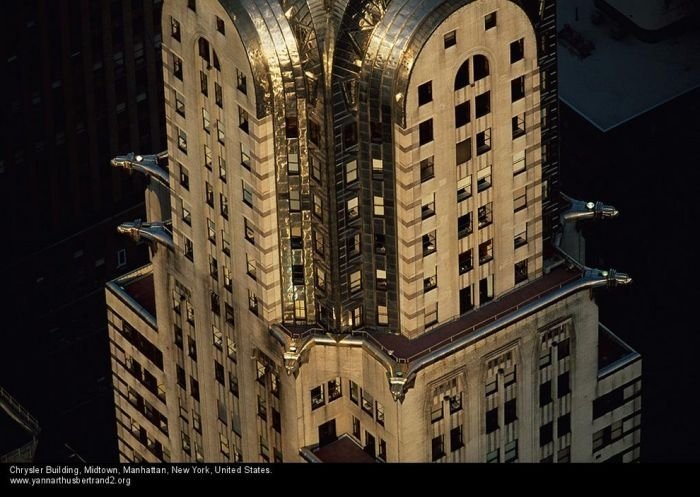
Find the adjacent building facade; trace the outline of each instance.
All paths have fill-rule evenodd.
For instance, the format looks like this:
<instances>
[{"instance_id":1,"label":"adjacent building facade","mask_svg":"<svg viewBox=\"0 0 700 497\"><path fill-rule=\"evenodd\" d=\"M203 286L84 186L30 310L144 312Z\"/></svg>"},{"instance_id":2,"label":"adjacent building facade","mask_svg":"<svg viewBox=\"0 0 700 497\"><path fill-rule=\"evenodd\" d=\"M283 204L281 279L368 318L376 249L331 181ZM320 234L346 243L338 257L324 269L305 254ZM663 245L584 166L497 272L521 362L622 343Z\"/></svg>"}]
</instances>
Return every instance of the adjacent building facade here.
<instances>
[{"instance_id":1,"label":"adjacent building facade","mask_svg":"<svg viewBox=\"0 0 700 497\"><path fill-rule=\"evenodd\" d=\"M120 231L151 242L152 263L107 284L107 297L120 455L122 461L410 461L473 462L635 460L639 457L640 357L599 323L593 288L629 283L627 275L585 267L576 222L617 215L613 207L571 200L559 193L555 2L469 1L189 1L163 4L163 56L168 155L117 157L112 163L150 175L147 192L148 222L123 223Z\"/></svg>"}]
</instances>

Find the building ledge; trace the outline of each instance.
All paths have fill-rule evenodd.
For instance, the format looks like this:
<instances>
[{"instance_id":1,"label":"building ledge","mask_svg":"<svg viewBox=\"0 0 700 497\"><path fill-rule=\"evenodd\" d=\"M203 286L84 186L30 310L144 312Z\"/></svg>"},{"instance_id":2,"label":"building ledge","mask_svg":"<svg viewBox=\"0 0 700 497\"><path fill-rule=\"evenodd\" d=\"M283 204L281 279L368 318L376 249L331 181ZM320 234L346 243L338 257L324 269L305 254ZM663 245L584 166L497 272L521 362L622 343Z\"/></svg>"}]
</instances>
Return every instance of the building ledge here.
<instances>
[{"instance_id":1,"label":"building ledge","mask_svg":"<svg viewBox=\"0 0 700 497\"><path fill-rule=\"evenodd\" d=\"M351 437L347 434L343 434L336 440L321 447L316 445L304 447L300 451L303 458L309 462L316 463L374 463L377 461L370 455Z\"/></svg>"}]
</instances>

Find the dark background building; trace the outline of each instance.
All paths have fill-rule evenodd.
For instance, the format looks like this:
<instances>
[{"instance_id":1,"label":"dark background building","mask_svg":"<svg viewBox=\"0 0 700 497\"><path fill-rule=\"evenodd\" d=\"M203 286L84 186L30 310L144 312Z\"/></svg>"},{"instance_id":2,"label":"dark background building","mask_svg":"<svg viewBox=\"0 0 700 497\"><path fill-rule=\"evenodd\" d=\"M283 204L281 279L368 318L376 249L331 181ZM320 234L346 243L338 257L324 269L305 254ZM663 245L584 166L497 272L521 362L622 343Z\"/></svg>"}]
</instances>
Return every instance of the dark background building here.
<instances>
[{"instance_id":1,"label":"dark background building","mask_svg":"<svg viewBox=\"0 0 700 497\"><path fill-rule=\"evenodd\" d=\"M3 286L0 362L0 379L43 424L37 460L58 461L71 457L72 451L91 461L115 460L115 441L113 429L103 286L106 280L147 260L146 246L137 246L118 236L114 227L120 222L144 216L142 176L121 174L109 166L109 159L122 152L163 150L165 141L160 53L160 0L15 0L4 3L1 21L0 68L2 79L0 97L0 209L4 214L5 243L0 245L0 276Z\"/></svg>"}]
</instances>

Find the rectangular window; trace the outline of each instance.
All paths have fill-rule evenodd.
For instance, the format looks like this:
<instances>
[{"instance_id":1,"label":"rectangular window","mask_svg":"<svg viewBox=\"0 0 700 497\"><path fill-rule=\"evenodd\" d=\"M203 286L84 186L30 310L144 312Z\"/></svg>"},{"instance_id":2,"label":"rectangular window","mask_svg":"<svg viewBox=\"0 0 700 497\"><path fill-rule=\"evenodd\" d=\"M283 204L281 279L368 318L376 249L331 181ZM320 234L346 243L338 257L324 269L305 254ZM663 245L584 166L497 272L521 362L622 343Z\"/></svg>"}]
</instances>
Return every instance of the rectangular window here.
<instances>
[{"instance_id":1,"label":"rectangular window","mask_svg":"<svg viewBox=\"0 0 700 497\"><path fill-rule=\"evenodd\" d=\"M450 448L452 452L456 451L464 446L463 442L462 429L461 425L450 430Z\"/></svg>"},{"instance_id":2,"label":"rectangular window","mask_svg":"<svg viewBox=\"0 0 700 497\"><path fill-rule=\"evenodd\" d=\"M224 280L224 285L225 289L229 291L229 292L232 291L232 282L231 271L228 267L224 266L223 268Z\"/></svg>"},{"instance_id":3,"label":"rectangular window","mask_svg":"<svg viewBox=\"0 0 700 497\"><path fill-rule=\"evenodd\" d=\"M436 231L435 230L422 236L422 240L423 254L424 257L433 253L436 251Z\"/></svg>"},{"instance_id":4,"label":"rectangular window","mask_svg":"<svg viewBox=\"0 0 700 497\"><path fill-rule=\"evenodd\" d=\"M254 280L256 280L256 263L254 259L246 253L246 272L248 276L249 276Z\"/></svg>"},{"instance_id":5,"label":"rectangular window","mask_svg":"<svg viewBox=\"0 0 700 497\"><path fill-rule=\"evenodd\" d=\"M357 160L352 160L345 165L346 172L345 176L347 185L348 184L352 183L358 179L357 170Z\"/></svg>"},{"instance_id":6,"label":"rectangular window","mask_svg":"<svg viewBox=\"0 0 700 497\"><path fill-rule=\"evenodd\" d=\"M171 37L176 40L179 41L181 40L181 31L180 24L176 19L171 16L170 18L171 22Z\"/></svg>"},{"instance_id":7,"label":"rectangular window","mask_svg":"<svg viewBox=\"0 0 700 497\"><path fill-rule=\"evenodd\" d=\"M540 447L544 446L553 441L553 424L554 423L550 422L540 427L539 435L540 443Z\"/></svg>"},{"instance_id":8,"label":"rectangular window","mask_svg":"<svg viewBox=\"0 0 700 497\"><path fill-rule=\"evenodd\" d=\"M469 249L459 254L458 265L459 263L459 274L465 274L473 268L473 262L472 249Z\"/></svg>"},{"instance_id":9,"label":"rectangular window","mask_svg":"<svg viewBox=\"0 0 700 497\"><path fill-rule=\"evenodd\" d=\"M509 424L514 422L517 418L517 403L516 399L512 399L505 402L504 407L504 420L505 424Z\"/></svg>"},{"instance_id":10,"label":"rectangular window","mask_svg":"<svg viewBox=\"0 0 700 497\"><path fill-rule=\"evenodd\" d=\"M379 305L377 308L377 316L378 324L381 325L387 325L389 321L388 318L388 310L387 306Z\"/></svg>"},{"instance_id":11,"label":"rectangular window","mask_svg":"<svg viewBox=\"0 0 700 497\"><path fill-rule=\"evenodd\" d=\"M519 262L514 265L515 284L519 284L528 280L528 260L524 260Z\"/></svg>"},{"instance_id":12,"label":"rectangular window","mask_svg":"<svg viewBox=\"0 0 700 497\"><path fill-rule=\"evenodd\" d=\"M431 411L431 423L434 423L440 420L444 417L444 406L442 401L442 397L434 397L432 406Z\"/></svg>"},{"instance_id":13,"label":"rectangular window","mask_svg":"<svg viewBox=\"0 0 700 497\"><path fill-rule=\"evenodd\" d=\"M184 254L189 260L193 261L193 242L187 238L184 238Z\"/></svg>"},{"instance_id":14,"label":"rectangular window","mask_svg":"<svg viewBox=\"0 0 700 497\"><path fill-rule=\"evenodd\" d=\"M185 110L185 101L183 96L176 92L174 92L175 98L175 109L178 114L182 117L186 117Z\"/></svg>"},{"instance_id":15,"label":"rectangular window","mask_svg":"<svg viewBox=\"0 0 700 497\"><path fill-rule=\"evenodd\" d=\"M351 380L349 380L349 382L350 400L356 404L360 403L359 402L359 388L358 384Z\"/></svg>"},{"instance_id":16,"label":"rectangular window","mask_svg":"<svg viewBox=\"0 0 700 497\"><path fill-rule=\"evenodd\" d=\"M458 218L458 240L465 237L472 233L472 213L468 212Z\"/></svg>"},{"instance_id":17,"label":"rectangular window","mask_svg":"<svg viewBox=\"0 0 700 497\"><path fill-rule=\"evenodd\" d=\"M336 377L335 379L328 381L328 402L332 402L332 401L342 397L341 381L340 377Z\"/></svg>"},{"instance_id":18,"label":"rectangular window","mask_svg":"<svg viewBox=\"0 0 700 497\"><path fill-rule=\"evenodd\" d=\"M515 102L525 97L525 76L521 76L516 78L511 81L511 101Z\"/></svg>"},{"instance_id":19,"label":"rectangular window","mask_svg":"<svg viewBox=\"0 0 700 497\"><path fill-rule=\"evenodd\" d=\"M287 159L287 168L288 174L293 175L298 175L300 171L299 170L299 161L298 154L294 153L289 153Z\"/></svg>"},{"instance_id":20,"label":"rectangular window","mask_svg":"<svg viewBox=\"0 0 700 497\"><path fill-rule=\"evenodd\" d=\"M207 219L207 235L209 239L209 241L215 245L216 245L216 226L212 220L208 218Z\"/></svg>"},{"instance_id":21,"label":"rectangular window","mask_svg":"<svg viewBox=\"0 0 700 497\"><path fill-rule=\"evenodd\" d=\"M436 288L437 286L437 275L435 274L425 278L424 277L423 289L424 293Z\"/></svg>"},{"instance_id":22,"label":"rectangular window","mask_svg":"<svg viewBox=\"0 0 700 497\"><path fill-rule=\"evenodd\" d=\"M249 133L249 116L247 112L243 109L239 107L239 128L246 133Z\"/></svg>"},{"instance_id":23,"label":"rectangular window","mask_svg":"<svg viewBox=\"0 0 700 497\"><path fill-rule=\"evenodd\" d=\"M491 173L493 167L489 166L478 171L477 176L477 189L479 193L491 187L492 185L492 177Z\"/></svg>"},{"instance_id":24,"label":"rectangular window","mask_svg":"<svg viewBox=\"0 0 700 497\"><path fill-rule=\"evenodd\" d=\"M380 438L378 454L377 458L385 462L387 459L387 452L386 441Z\"/></svg>"},{"instance_id":25,"label":"rectangular window","mask_svg":"<svg viewBox=\"0 0 700 497\"><path fill-rule=\"evenodd\" d=\"M258 313L258 300L256 295L249 289L248 292L248 302L249 310L255 314L256 316Z\"/></svg>"},{"instance_id":26,"label":"rectangular window","mask_svg":"<svg viewBox=\"0 0 700 497\"><path fill-rule=\"evenodd\" d=\"M361 408L366 412L372 417L374 417L374 399L366 390L362 389L360 390L361 398Z\"/></svg>"},{"instance_id":27,"label":"rectangular window","mask_svg":"<svg viewBox=\"0 0 700 497\"><path fill-rule=\"evenodd\" d=\"M229 304L225 302L225 322L231 325L235 325L235 320L233 307ZM229 275L228 286L226 289L231 292L230 284L231 286L230 274L230 270L228 274ZM228 272L228 268L224 268L227 270Z\"/></svg>"},{"instance_id":28,"label":"rectangular window","mask_svg":"<svg viewBox=\"0 0 700 497\"><path fill-rule=\"evenodd\" d=\"M216 105L220 108L223 108L223 91L221 85L220 85L216 82L214 82L215 96L215 101Z\"/></svg>"},{"instance_id":29,"label":"rectangular window","mask_svg":"<svg viewBox=\"0 0 700 497\"><path fill-rule=\"evenodd\" d=\"M241 143L240 147L241 153L241 165L246 169L251 170L251 165L250 152L249 148L245 145Z\"/></svg>"},{"instance_id":30,"label":"rectangular window","mask_svg":"<svg viewBox=\"0 0 700 497\"><path fill-rule=\"evenodd\" d=\"M570 372L566 372L558 375L557 386L557 395L559 399L570 393L571 390L570 385Z\"/></svg>"},{"instance_id":31,"label":"rectangular window","mask_svg":"<svg viewBox=\"0 0 700 497\"><path fill-rule=\"evenodd\" d=\"M384 291L388 290L387 289L386 270L381 269L377 269L376 272L376 286L377 290Z\"/></svg>"},{"instance_id":32,"label":"rectangular window","mask_svg":"<svg viewBox=\"0 0 700 497\"><path fill-rule=\"evenodd\" d=\"M184 130L183 130L178 127L177 129L177 133L178 147L183 153L187 154L187 136Z\"/></svg>"},{"instance_id":33,"label":"rectangular window","mask_svg":"<svg viewBox=\"0 0 700 497\"><path fill-rule=\"evenodd\" d=\"M359 202L358 197L353 197L347 201L347 216L349 220L351 220L359 217Z\"/></svg>"},{"instance_id":34,"label":"rectangular window","mask_svg":"<svg viewBox=\"0 0 700 497\"><path fill-rule=\"evenodd\" d=\"M222 216L226 219L228 219L229 208L228 203L227 197L222 193L220 195L220 212Z\"/></svg>"},{"instance_id":35,"label":"rectangular window","mask_svg":"<svg viewBox=\"0 0 700 497\"><path fill-rule=\"evenodd\" d=\"M480 304L484 304L492 300L494 295L494 275L490 275L481 279L479 282Z\"/></svg>"},{"instance_id":36,"label":"rectangular window","mask_svg":"<svg viewBox=\"0 0 700 497\"><path fill-rule=\"evenodd\" d=\"M374 176L378 176L383 174L383 163L382 159L374 158L372 160L372 172Z\"/></svg>"},{"instance_id":37,"label":"rectangular window","mask_svg":"<svg viewBox=\"0 0 700 497\"><path fill-rule=\"evenodd\" d=\"M469 175L459 180L457 186L457 202L463 201L469 198L472 194L471 175Z\"/></svg>"},{"instance_id":38,"label":"rectangular window","mask_svg":"<svg viewBox=\"0 0 700 497\"><path fill-rule=\"evenodd\" d=\"M472 290L471 286L467 286L467 287L460 289L459 293L460 315L470 311L473 309ZM468 254L471 256L471 249Z\"/></svg>"},{"instance_id":39,"label":"rectangular window","mask_svg":"<svg viewBox=\"0 0 700 497\"><path fill-rule=\"evenodd\" d=\"M492 224L493 219L492 212L492 202L490 202L485 205L478 207L478 219L479 229L483 228Z\"/></svg>"},{"instance_id":40,"label":"rectangular window","mask_svg":"<svg viewBox=\"0 0 700 497\"><path fill-rule=\"evenodd\" d=\"M471 102L467 101L462 103L455 106L455 127L458 128L465 125L470 122L470 103Z\"/></svg>"},{"instance_id":41,"label":"rectangular window","mask_svg":"<svg viewBox=\"0 0 700 497\"><path fill-rule=\"evenodd\" d=\"M225 142L225 129L223 121L217 120L217 141L223 145Z\"/></svg>"},{"instance_id":42,"label":"rectangular window","mask_svg":"<svg viewBox=\"0 0 700 497\"><path fill-rule=\"evenodd\" d=\"M323 218L323 206L322 199L319 195L315 194L313 194L313 211L314 215L321 219Z\"/></svg>"},{"instance_id":43,"label":"rectangular window","mask_svg":"<svg viewBox=\"0 0 700 497\"><path fill-rule=\"evenodd\" d=\"M320 385L311 390L311 404L312 410L314 410L326 404L325 403L324 386Z\"/></svg>"},{"instance_id":44,"label":"rectangular window","mask_svg":"<svg viewBox=\"0 0 700 497\"><path fill-rule=\"evenodd\" d=\"M560 437L564 436L571 432L571 415L568 413L557 418L557 436Z\"/></svg>"},{"instance_id":45,"label":"rectangular window","mask_svg":"<svg viewBox=\"0 0 700 497\"><path fill-rule=\"evenodd\" d=\"M432 439L432 461L438 460L445 455L444 448L444 435L439 435Z\"/></svg>"},{"instance_id":46,"label":"rectangular window","mask_svg":"<svg viewBox=\"0 0 700 497\"><path fill-rule=\"evenodd\" d=\"M525 230L517 232L514 237L514 248L516 249L522 246L527 245L527 227Z\"/></svg>"},{"instance_id":47,"label":"rectangular window","mask_svg":"<svg viewBox=\"0 0 700 497\"><path fill-rule=\"evenodd\" d=\"M434 136L433 135L433 122L431 118L419 124L419 145L424 145L433 141Z\"/></svg>"},{"instance_id":48,"label":"rectangular window","mask_svg":"<svg viewBox=\"0 0 700 497\"><path fill-rule=\"evenodd\" d=\"M526 208L527 206L527 191L525 187L515 193L514 204L514 212L517 212Z\"/></svg>"},{"instance_id":49,"label":"rectangular window","mask_svg":"<svg viewBox=\"0 0 700 497\"><path fill-rule=\"evenodd\" d=\"M512 139L515 139L525 135L526 134L525 121L525 113L512 117Z\"/></svg>"},{"instance_id":50,"label":"rectangular window","mask_svg":"<svg viewBox=\"0 0 700 497\"><path fill-rule=\"evenodd\" d=\"M222 251L227 255L230 256L231 254L231 248L230 243L225 231L223 229L221 232L222 247Z\"/></svg>"},{"instance_id":51,"label":"rectangular window","mask_svg":"<svg viewBox=\"0 0 700 497\"><path fill-rule=\"evenodd\" d=\"M355 233L351 235L353 236L349 236L347 240L347 253L348 257L353 257L361 253L361 233Z\"/></svg>"},{"instance_id":52,"label":"rectangular window","mask_svg":"<svg viewBox=\"0 0 700 497\"><path fill-rule=\"evenodd\" d=\"M242 182L242 186L243 200L245 204L252 208L253 206L253 195L251 187L247 185L243 180Z\"/></svg>"},{"instance_id":53,"label":"rectangular window","mask_svg":"<svg viewBox=\"0 0 700 497\"><path fill-rule=\"evenodd\" d=\"M246 218L244 218L244 238L249 242L254 245L255 245L255 232L253 228L252 223Z\"/></svg>"},{"instance_id":54,"label":"rectangular window","mask_svg":"<svg viewBox=\"0 0 700 497\"><path fill-rule=\"evenodd\" d=\"M494 28L497 24L497 12L494 11L494 12L487 14L484 19L484 29L487 30Z\"/></svg>"},{"instance_id":55,"label":"rectangular window","mask_svg":"<svg viewBox=\"0 0 700 497\"><path fill-rule=\"evenodd\" d=\"M378 401L375 403L376 411L376 420L379 425L384 426L385 422L384 406L379 402Z\"/></svg>"},{"instance_id":56,"label":"rectangular window","mask_svg":"<svg viewBox=\"0 0 700 497\"><path fill-rule=\"evenodd\" d=\"M570 340L571 339L567 338L558 343L557 348L557 359L562 360L570 355Z\"/></svg>"},{"instance_id":57,"label":"rectangular window","mask_svg":"<svg viewBox=\"0 0 700 497\"><path fill-rule=\"evenodd\" d=\"M421 182L424 182L434 177L434 159L432 156L427 158L420 161L420 174Z\"/></svg>"},{"instance_id":58,"label":"rectangular window","mask_svg":"<svg viewBox=\"0 0 700 497\"><path fill-rule=\"evenodd\" d=\"M424 200L421 209L421 219L424 220L429 218L435 215L435 193L428 200Z\"/></svg>"},{"instance_id":59,"label":"rectangular window","mask_svg":"<svg viewBox=\"0 0 700 497\"><path fill-rule=\"evenodd\" d=\"M492 129L488 128L481 132L477 133L476 139L477 155L480 155L487 152L491 149L491 130Z\"/></svg>"},{"instance_id":60,"label":"rectangular window","mask_svg":"<svg viewBox=\"0 0 700 497\"><path fill-rule=\"evenodd\" d=\"M374 199L374 215L377 216L384 216L384 198L381 196L376 196L375 194Z\"/></svg>"},{"instance_id":61,"label":"rectangular window","mask_svg":"<svg viewBox=\"0 0 700 497\"><path fill-rule=\"evenodd\" d=\"M247 80L246 75L242 72L240 70L236 69L237 81L237 88L241 93L246 94L247 94Z\"/></svg>"},{"instance_id":62,"label":"rectangular window","mask_svg":"<svg viewBox=\"0 0 700 497\"><path fill-rule=\"evenodd\" d=\"M352 418L352 433L355 438L360 439L361 435L361 424L359 419L354 416Z\"/></svg>"},{"instance_id":63,"label":"rectangular window","mask_svg":"<svg viewBox=\"0 0 700 497\"><path fill-rule=\"evenodd\" d=\"M514 41L510 43L510 60L511 64L523 59L524 57L524 39L520 38L519 40Z\"/></svg>"},{"instance_id":64,"label":"rectangular window","mask_svg":"<svg viewBox=\"0 0 700 497\"><path fill-rule=\"evenodd\" d=\"M543 407L549 404L552 400L552 386L551 379L540 385L539 390L539 406Z\"/></svg>"},{"instance_id":65,"label":"rectangular window","mask_svg":"<svg viewBox=\"0 0 700 497\"><path fill-rule=\"evenodd\" d=\"M204 163L205 167L211 171L212 167L212 153L210 148L205 144L203 145L204 153Z\"/></svg>"},{"instance_id":66,"label":"rectangular window","mask_svg":"<svg viewBox=\"0 0 700 497\"><path fill-rule=\"evenodd\" d=\"M463 164L467 162L471 159L472 155L472 149L471 138L466 138L466 139L456 144L456 164L459 165Z\"/></svg>"},{"instance_id":67,"label":"rectangular window","mask_svg":"<svg viewBox=\"0 0 700 497\"><path fill-rule=\"evenodd\" d=\"M491 409L486 412L485 419L485 424L486 434L491 433L499 429L498 414L498 408L496 407Z\"/></svg>"},{"instance_id":68,"label":"rectangular window","mask_svg":"<svg viewBox=\"0 0 700 497\"><path fill-rule=\"evenodd\" d=\"M526 170L526 159L525 150L517 152L513 155L513 176L518 175Z\"/></svg>"},{"instance_id":69,"label":"rectangular window","mask_svg":"<svg viewBox=\"0 0 700 497\"><path fill-rule=\"evenodd\" d=\"M217 16L216 17L216 23L217 31L223 35L225 35L225 25L223 19L222 19Z\"/></svg>"},{"instance_id":70,"label":"rectangular window","mask_svg":"<svg viewBox=\"0 0 700 497\"><path fill-rule=\"evenodd\" d=\"M506 463L511 463L516 461L518 457L518 440L514 440L510 442L508 442L505 446L504 461Z\"/></svg>"},{"instance_id":71,"label":"rectangular window","mask_svg":"<svg viewBox=\"0 0 700 497\"><path fill-rule=\"evenodd\" d=\"M227 181L227 174L226 161L221 155L218 159L219 167L219 176L222 181L222 182L226 183Z\"/></svg>"},{"instance_id":72,"label":"rectangular window","mask_svg":"<svg viewBox=\"0 0 700 497\"><path fill-rule=\"evenodd\" d=\"M194 12L196 12L196 0L188 0L187 4L189 9L193 11Z\"/></svg>"},{"instance_id":73,"label":"rectangular window","mask_svg":"<svg viewBox=\"0 0 700 497\"><path fill-rule=\"evenodd\" d=\"M476 118L482 117L490 113L490 90L480 95L476 96L475 101L475 114Z\"/></svg>"},{"instance_id":74,"label":"rectangular window","mask_svg":"<svg viewBox=\"0 0 700 497\"><path fill-rule=\"evenodd\" d=\"M182 204L182 219L184 223L191 226L191 209L183 203Z\"/></svg>"},{"instance_id":75,"label":"rectangular window","mask_svg":"<svg viewBox=\"0 0 700 497\"><path fill-rule=\"evenodd\" d=\"M446 49L456 45L456 31L453 30L444 35L444 48Z\"/></svg>"},{"instance_id":76,"label":"rectangular window","mask_svg":"<svg viewBox=\"0 0 700 497\"><path fill-rule=\"evenodd\" d=\"M203 128L208 134L210 131L210 119L209 112L205 109L203 107L202 112L202 116ZM209 155L209 167L211 167L211 152ZM205 144L205 149L208 148Z\"/></svg>"},{"instance_id":77,"label":"rectangular window","mask_svg":"<svg viewBox=\"0 0 700 497\"><path fill-rule=\"evenodd\" d=\"M428 103L432 101L432 80L422 84L418 86L418 105L420 106Z\"/></svg>"},{"instance_id":78,"label":"rectangular window","mask_svg":"<svg viewBox=\"0 0 700 497\"><path fill-rule=\"evenodd\" d=\"M172 56L173 70L173 75L178 79L181 81L183 80L183 74L182 59L173 54Z\"/></svg>"},{"instance_id":79,"label":"rectangular window","mask_svg":"<svg viewBox=\"0 0 700 497\"><path fill-rule=\"evenodd\" d=\"M361 271L356 271L350 274L350 292L354 293L362 289L362 284Z\"/></svg>"},{"instance_id":80,"label":"rectangular window","mask_svg":"<svg viewBox=\"0 0 700 497\"><path fill-rule=\"evenodd\" d=\"M322 269L319 267L317 265L315 269L316 273L316 287L320 290L325 290L326 288L326 272Z\"/></svg>"},{"instance_id":81,"label":"rectangular window","mask_svg":"<svg viewBox=\"0 0 700 497\"><path fill-rule=\"evenodd\" d=\"M201 71L200 72L200 88L201 92L204 96L208 96L208 76L205 72Z\"/></svg>"}]
</instances>

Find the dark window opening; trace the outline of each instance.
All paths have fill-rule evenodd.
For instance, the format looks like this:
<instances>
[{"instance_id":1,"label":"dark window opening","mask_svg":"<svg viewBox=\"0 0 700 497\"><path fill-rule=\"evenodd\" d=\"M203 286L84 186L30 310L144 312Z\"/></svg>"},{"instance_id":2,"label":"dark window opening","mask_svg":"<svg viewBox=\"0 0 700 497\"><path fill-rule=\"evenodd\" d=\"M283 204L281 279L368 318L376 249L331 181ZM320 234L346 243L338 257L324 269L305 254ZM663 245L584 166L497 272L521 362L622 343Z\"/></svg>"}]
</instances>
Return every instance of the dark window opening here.
<instances>
[{"instance_id":1,"label":"dark window opening","mask_svg":"<svg viewBox=\"0 0 700 497\"><path fill-rule=\"evenodd\" d=\"M473 59L474 71L474 80L477 81L486 77L490 74L489 62L485 55L475 55Z\"/></svg>"},{"instance_id":2,"label":"dark window opening","mask_svg":"<svg viewBox=\"0 0 700 497\"><path fill-rule=\"evenodd\" d=\"M516 62L524 58L524 39L522 38L515 41L510 44L510 60L511 64Z\"/></svg>"},{"instance_id":3,"label":"dark window opening","mask_svg":"<svg viewBox=\"0 0 700 497\"><path fill-rule=\"evenodd\" d=\"M428 120L423 122L419 124L419 145L424 145L433 141L434 136L433 135L433 123L432 118Z\"/></svg>"},{"instance_id":4,"label":"dark window opening","mask_svg":"<svg viewBox=\"0 0 700 497\"><path fill-rule=\"evenodd\" d=\"M460 89L465 88L469 83L469 60L466 60L459 68L456 74L454 85L454 90L456 91Z\"/></svg>"},{"instance_id":5,"label":"dark window opening","mask_svg":"<svg viewBox=\"0 0 700 497\"><path fill-rule=\"evenodd\" d=\"M525 76L521 76L511 81L511 101L515 102L525 97Z\"/></svg>"},{"instance_id":6,"label":"dark window opening","mask_svg":"<svg viewBox=\"0 0 700 497\"><path fill-rule=\"evenodd\" d=\"M476 118L482 117L491 112L490 105L490 91L489 91L477 96L475 100L475 112Z\"/></svg>"},{"instance_id":7,"label":"dark window opening","mask_svg":"<svg viewBox=\"0 0 700 497\"><path fill-rule=\"evenodd\" d=\"M432 101L432 80L422 84L418 86L418 102L419 106L426 104Z\"/></svg>"},{"instance_id":8,"label":"dark window opening","mask_svg":"<svg viewBox=\"0 0 700 497\"><path fill-rule=\"evenodd\" d=\"M460 127L465 125L470 122L470 103L471 102L467 101L459 104L455 107L455 127L459 128Z\"/></svg>"},{"instance_id":9,"label":"dark window opening","mask_svg":"<svg viewBox=\"0 0 700 497\"><path fill-rule=\"evenodd\" d=\"M452 31L444 35L444 48L446 49L456 45L456 31Z\"/></svg>"}]
</instances>

